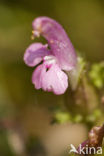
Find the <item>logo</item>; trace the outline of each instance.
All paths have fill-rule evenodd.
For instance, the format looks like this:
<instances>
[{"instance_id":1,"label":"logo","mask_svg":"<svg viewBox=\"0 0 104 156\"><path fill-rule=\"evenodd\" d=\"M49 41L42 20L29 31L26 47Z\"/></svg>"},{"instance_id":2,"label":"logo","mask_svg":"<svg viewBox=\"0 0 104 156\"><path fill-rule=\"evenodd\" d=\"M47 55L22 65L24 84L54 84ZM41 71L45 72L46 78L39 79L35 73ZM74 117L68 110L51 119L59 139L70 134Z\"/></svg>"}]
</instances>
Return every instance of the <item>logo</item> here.
<instances>
[{"instance_id":1,"label":"logo","mask_svg":"<svg viewBox=\"0 0 104 156\"><path fill-rule=\"evenodd\" d=\"M88 155L92 154L96 154L100 155L101 154L102 156L103 151L102 147L96 147L98 148L92 147L88 147L88 145L87 145L84 147L82 147L81 143L78 148L77 150L76 147L72 144L70 144L70 148L69 155L71 153L84 154L90 154Z\"/></svg>"},{"instance_id":2,"label":"logo","mask_svg":"<svg viewBox=\"0 0 104 156\"><path fill-rule=\"evenodd\" d=\"M69 153L78 153L78 151L73 144L70 144L71 149L70 149Z\"/></svg>"}]
</instances>

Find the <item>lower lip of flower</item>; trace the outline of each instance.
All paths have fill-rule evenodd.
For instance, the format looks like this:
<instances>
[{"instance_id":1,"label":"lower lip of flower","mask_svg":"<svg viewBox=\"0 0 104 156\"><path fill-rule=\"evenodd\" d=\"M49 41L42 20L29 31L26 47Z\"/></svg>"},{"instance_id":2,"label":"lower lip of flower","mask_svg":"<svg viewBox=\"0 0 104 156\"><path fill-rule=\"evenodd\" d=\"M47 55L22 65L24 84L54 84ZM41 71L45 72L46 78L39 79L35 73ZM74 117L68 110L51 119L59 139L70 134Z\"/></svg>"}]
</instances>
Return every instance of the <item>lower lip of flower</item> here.
<instances>
[{"instance_id":1,"label":"lower lip of flower","mask_svg":"<svg viewBox=\"0 0 104 156\"><path fill-rule=\"evenodd\" d=\"M51 65L56 63L56 60L54 56L48 55L50 56L45 56L43 59L43 61L46 65L46 67L51 67Z\"/></svg>"}]
</instances>

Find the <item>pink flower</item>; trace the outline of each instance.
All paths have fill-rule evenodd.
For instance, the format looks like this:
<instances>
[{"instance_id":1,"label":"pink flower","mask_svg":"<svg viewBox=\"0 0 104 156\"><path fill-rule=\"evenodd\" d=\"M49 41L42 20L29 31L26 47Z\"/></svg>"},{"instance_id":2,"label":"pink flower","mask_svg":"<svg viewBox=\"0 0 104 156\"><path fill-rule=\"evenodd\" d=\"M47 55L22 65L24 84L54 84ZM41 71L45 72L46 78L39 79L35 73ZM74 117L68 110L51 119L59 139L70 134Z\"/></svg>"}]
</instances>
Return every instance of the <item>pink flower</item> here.
<instances>
[{"instance_id":1,"label":"pink flower","mask_svg":"<svg viewBox=\"0 0 104 156\"><path fill-rule=\"evenodd\" d=\"M39 17L33 21L33 29L34 29L33 33L35 37L39 37L41 34L48 42L48 44L44 45L40 43L35 43L29 46L26 51L24 56L24 60L27 65L33 67L37 65L39 65L38 66L33 73L32 80L33 84L34 84L36 89L38 89L42 88L43 90L51 92L51 91L58 95L61 94L63 94L66 90L68 86L68 77L64 71L68 71L72 70L75 66L77 61L76 62L77 59L74 48L67 35L63 28L62 28L60 24L59 24L55 21L47 17Z\"/></svg>"}]
</instances>

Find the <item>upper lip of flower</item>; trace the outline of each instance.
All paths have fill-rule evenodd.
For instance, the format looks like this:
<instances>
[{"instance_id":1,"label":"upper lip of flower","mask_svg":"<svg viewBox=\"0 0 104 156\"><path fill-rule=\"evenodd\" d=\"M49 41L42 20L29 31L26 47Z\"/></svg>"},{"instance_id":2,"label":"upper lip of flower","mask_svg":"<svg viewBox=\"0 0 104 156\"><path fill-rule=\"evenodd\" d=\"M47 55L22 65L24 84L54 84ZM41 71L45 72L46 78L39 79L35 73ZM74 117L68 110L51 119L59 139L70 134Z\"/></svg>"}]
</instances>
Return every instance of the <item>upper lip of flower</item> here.
<instances>
[{"instance_id":1,"label":"upper lip of flower","mask_svg":"<svg viewBox=\"0 0 104 156\"><path fill-rule=\"evenodd\" d=\"M76 64L77 60L76 54L73 46L71 42L63 28L60 24L53 20L47 17L40 17L36 18L33 22L33 28L35 33L34 35L38 34L38 36L42 35L48 42L48 43L53 55L56 56L58 63L62 69L68 71L74 68Z\"/></svg>"}]
</instances>

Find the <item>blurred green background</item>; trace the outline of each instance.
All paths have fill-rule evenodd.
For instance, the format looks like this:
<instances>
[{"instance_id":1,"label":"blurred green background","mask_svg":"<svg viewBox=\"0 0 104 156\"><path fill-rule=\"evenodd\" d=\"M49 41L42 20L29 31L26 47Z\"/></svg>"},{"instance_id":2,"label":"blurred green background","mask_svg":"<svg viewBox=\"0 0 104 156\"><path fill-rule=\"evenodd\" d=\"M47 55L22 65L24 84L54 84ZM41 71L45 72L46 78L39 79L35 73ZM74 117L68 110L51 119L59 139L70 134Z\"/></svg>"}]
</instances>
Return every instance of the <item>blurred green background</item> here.
<instances>
[{"instance_id":1,"label":"blurred green background","mask_svg":"<svg viewBox=\"0 0 104 156\"><path fill-rule=\"evenodd\" d=\"M63 125L50 125L52 116L52 111L53 107L63 105L65 99L64 95L60 96L56 96L51 93L46 93L40 90L39 91L35 90L31 82L31 76L34 68L30 68L25 65L23 61L23 56L26 48L33 42L30 38L32 29L32 22L36 17L41 16L48 16L60 22L65 29L69 36L74 46L81 54L85 59L91 63L95 62L104 61L104 1L102 0L36 0L0 0L0 155L5 156L17 155L38 156L56 156L61 155L71 142L76 145L86 138L87 133L86 126L81 124L69 125L71 124ZM77 128L77 132L74 130Z\"/></svg>"}]
</instances>

